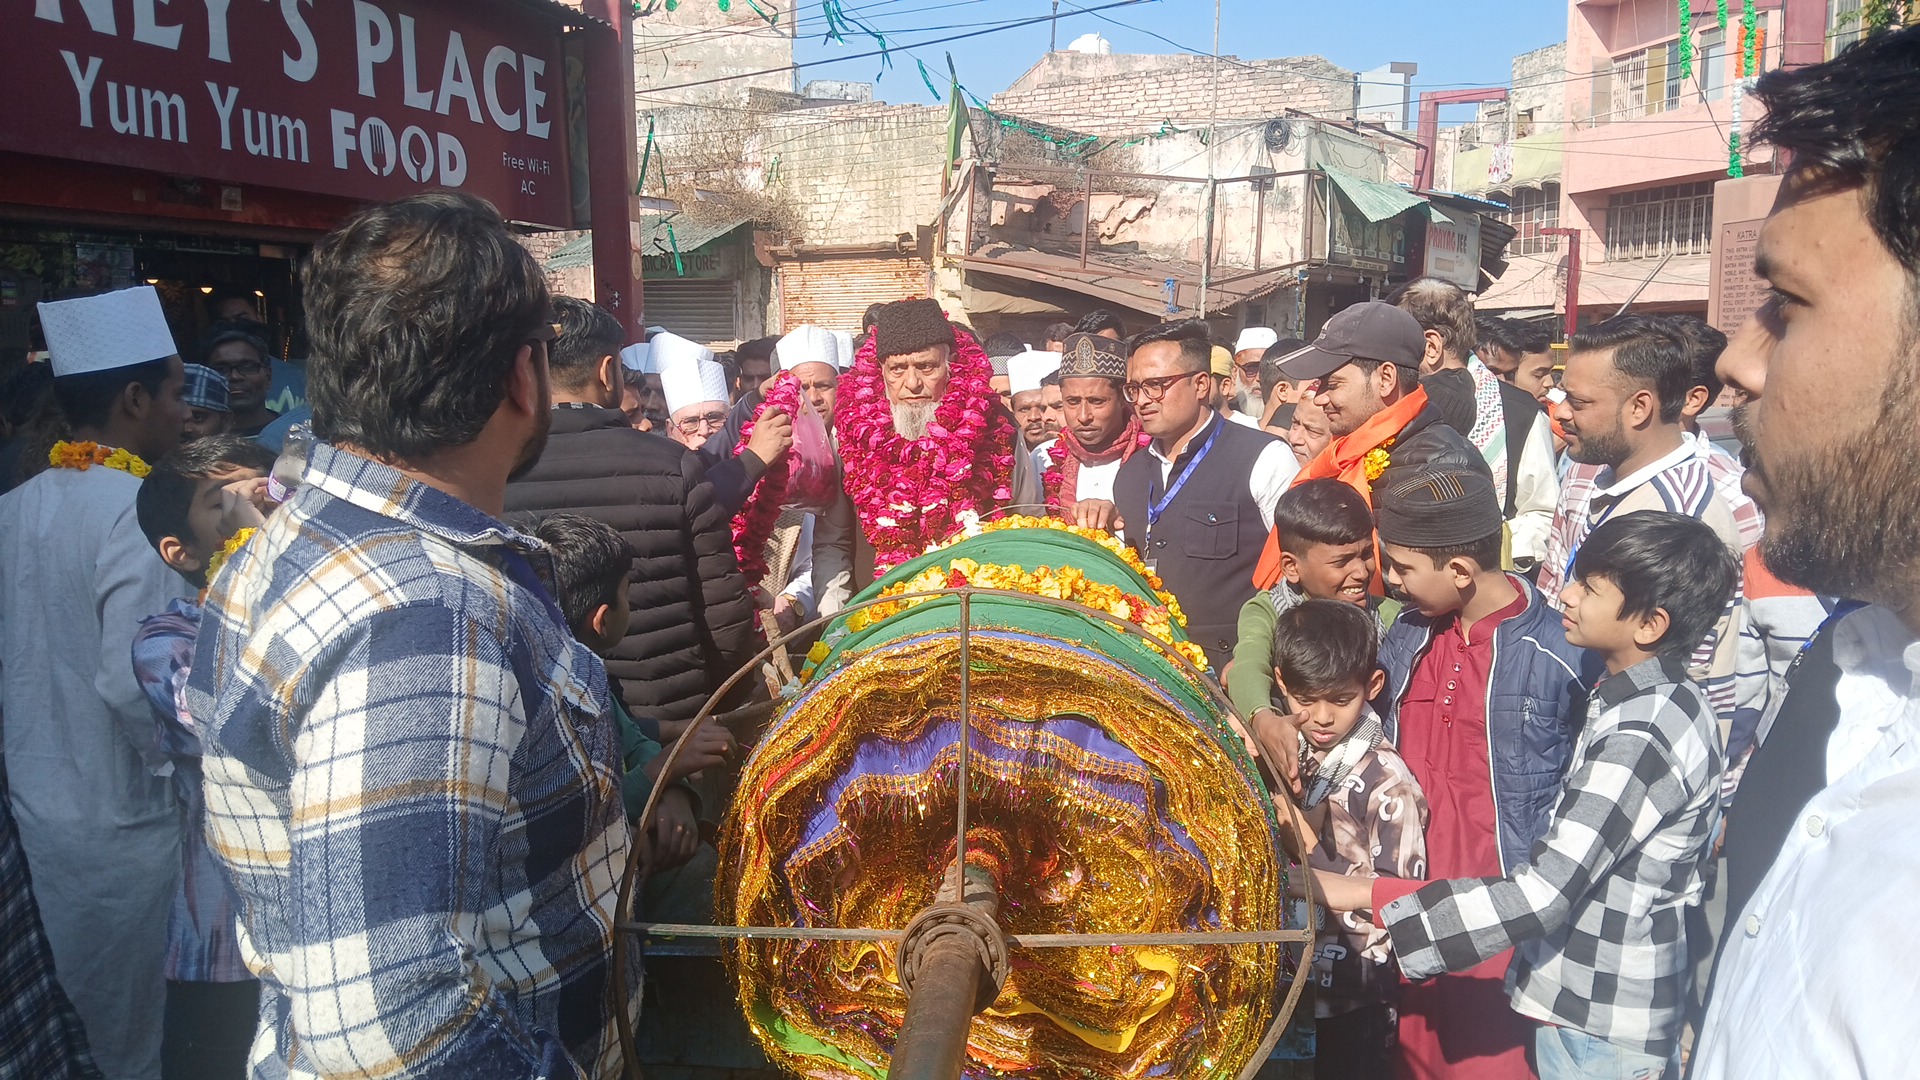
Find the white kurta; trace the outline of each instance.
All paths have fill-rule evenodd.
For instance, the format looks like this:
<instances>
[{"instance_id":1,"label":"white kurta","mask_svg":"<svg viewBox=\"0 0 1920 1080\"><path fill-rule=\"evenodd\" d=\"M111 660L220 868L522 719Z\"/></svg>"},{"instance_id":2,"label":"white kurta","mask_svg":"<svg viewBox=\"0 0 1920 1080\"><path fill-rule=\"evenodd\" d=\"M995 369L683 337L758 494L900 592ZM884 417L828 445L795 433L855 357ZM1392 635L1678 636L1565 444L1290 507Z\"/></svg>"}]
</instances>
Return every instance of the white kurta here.
<instances>
[{"instance_id":1,"label":"white kurta","mask_svg":"<svg viewBox=\"0 0 1920 1080\"><path fill-rule=\"evenodd\" d=\"M0 746L4 748L12 803L59 980L82 1020L95 1058L108 1078L159 1078L167 922L180 868L181 812L168 781L152 772L165 760L157 751L155 722L133 675L130 644L140 621L186 593L186 583L163 564L138 527L134 507L138 479L97 465L86 471L50 469L0 498Z\"/></svg>"}]
</instances>

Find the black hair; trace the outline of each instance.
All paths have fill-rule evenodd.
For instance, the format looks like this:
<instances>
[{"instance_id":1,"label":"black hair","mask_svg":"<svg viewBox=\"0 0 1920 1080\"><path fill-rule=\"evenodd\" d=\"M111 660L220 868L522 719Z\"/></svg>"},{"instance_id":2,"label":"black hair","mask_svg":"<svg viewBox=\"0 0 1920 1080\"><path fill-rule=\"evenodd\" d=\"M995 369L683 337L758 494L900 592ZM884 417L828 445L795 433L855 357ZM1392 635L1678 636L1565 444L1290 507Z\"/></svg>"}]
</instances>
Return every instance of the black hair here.
<instances>
[{"instance_id":1,"label":"black hair","mask_svg":"<svg viewBox=\"0 0 1920 1080\"><path fill-rule=\"evenodd\" d=\"M861 329L864 334L872 331L876 324L879 311L887 305L884 303L873 303L868 306L863 313L861 321Z\"/></svg>"},{"instance_id":2,"label":"black hair","mask_svg":"<svg viewBox=\"0 0 1920 1080\"><path fill-rule=\"evenodd\" d=\"M1363 693L1378 665L1378 633L1373 615L1358 606L1335 600L1309 599L1279 614L1274 627L1272 662L1289 696L1322 697L1359 684Z\"/></svg>"},{"instance_id":3,"label":"black hair","mask_svg":"<svg viewBox=\"0 0 1920 1080\"><path fill-rule=\"evenodd\" d=\"M1514 353L1516 357L1547 352L1551 344L1548 333L1526 322L1508 318L1487 317L1478 320L1476 326L1478 338L1476 349L1483 359L1495 347Z\"/></svg>"},{"instance_id":4,"label":"black hair","mask_svg":"<svg viewBox=\"0 0 1920 1080\"><path fill-rule=\"evenodd\" d=\"M129 386L138 382L150 396L157 396L170 373L172 356L120 368L56 377L53 382L53 393L70 431L74 428L105 425L111 418L115 405Z\"/></svg>"},{"instance_id":5,"label":"black hair","mask_svg":"<svg viewBox=\"0 0 1920 1080\"><path fill-rule=\"evenodd\" d=\"M551 314L545 275L526 248L513 239L496 209L478 197L438 190L374 206L354 214L313 249L303 273L312 356L307 365L313 432L321 440L352 444L377 457L421 458L474 441L500 406L520 351Z\"/></svg>"},{"instance_id":6,"label":"black hair","mask_svg":"<svg viewBox=\"0 0 1920 1080\"><path fill-rule=\"evenodd\" d=\"M1388 302L1414 316L1423 330L1437 331L1441 335L1443 348L1447 354L1463 360L1478 342L1471 296L1456 284L1431 276L1414 279L1396 289L1388 298Z\"/></svg>"},{"instance_id":7,"label":"black hair","mask_svg":"<svg viewBox=\"0 0 1920 1080\"><path fill-rule=\"evenodd\" d=\"M1041 387L1059 387L1061 384L1061 376L1059 370L1056 369L1042 378L1041 383Z\"/></svg>"},{"instance_id":8,"label":"black hair","mask_svg":"<svg viewBox=\"0 0 1920 1080\"><path fill-rule=\"evenodd\" d=\"M188 515L199 484L208 477L234 469L253 469L265 474L271 471L277 455L252 440L232 435L212 435L182 445L157 459L137 490L135 504L137 521L150 544L158 551L161 541L169 536L198 543L205 539L193 535ZM185 576L196 585L205 585L204 569Z\"/></svg>"},{"instance_id":9,"label":"black hair","mask_svg":"<svg viewBox=\"0 0 1920 1080\"><path fill-rule=\"evenodd\" d=\"M1019 336L1008 332L1002 332L990 336L982 345L989 357L1010 357L1025 351L1025 344Z\"/></svg>"},{"instance_id":10,"label":"black hair","mask_svg":"<svg viewBox=\"0 0 1920 1080\"><path fill-rule=\"evenodd\" d=\"M1105 309L1096 309L1082 316L1075 325L1074 332L1097 334L1103 331L1110 331L1125 336L1125 324L1116 313Z\"/></svg>"},{"instance_id":11,"label":"black hair","mask_svg":"<svg viewBox=\"0 0 1920 1080\"><path fill-rule=\"evenodd\" d=\"M1062 321L1048 324L1043 331L1043 341L1064 341L1066 337L1078 331L1075 323ZM1124 329L1117 331L1124 334Z\"/></svg>"},{"instance_id":12,"label":"black hair","mask_svg":"<svg viewBox=\"0 0 1920 1080\"><path fill-rule=\"evenodd\" d=\"M1733 553L1710 527L1689 516L1663 511L1644 511L1613 517L1596 527L1580 546L1573 561L1573 579L1584 582L1597 578L1609 581L1621 592L1621 617L1646 618L1658 610L1666 610L1670 627L1653 649L1660 655L1681 661L1689 657L1721 618L1738 582L1739 564Z\"/></svg>"},{"instance_id":13,"label":"black hair","mask_svg":"<svg viewBox=\"0 0 1920 1080\"><path fill-rule=\"evenodd\" d=\"M1775 69L1759 79L1753 91L1765 110L1750 136L1755 143L1767 143L1792 155L1794 172L1808 171L1833 189L1863 188L1869 226L1914 282L1920 283L1920 206L1912 194L1920 188L1920 127L1913 120L1920 112L1920 26L1869 35L1830 61L1792 69Z\"/></svg>"},{"instance_id":14,"label":"black hair","mask_svg":"<svg viewBox=\"0 0 1920 1080\"><path fill-rule=\"evenodd\" d=\"M1467 543L1434 548L1412 547L1411 550L1429 559L1435 568L1442 568L1454 558L1463 558L1471 560L1484 572L1501 570L1504 539L1504 530L1495 532L1480 540Z\"/></svg>"},{"instance_id":15,"label":"black hair","mask_svg":"<svg viewBox=\"0 0 1920 1080\"><path fill-rule=\"evenodd\" d=\"M1204 321L1195 319L1162 323L1138 334L1126 342L1126 353L1133 356L1144 345L1160 342L1173 342L1179 345L1183 373L1211 372L1212 337L1210 329ZM1086 320L1082 320L1082 332L1091 332L1084 329Z\"/></svg>"},{"instance_id":16,"label":"black hair","mask_svg":"<svg viewBox=\"0 0 1920 1080\"><path fill-rule=\"evenodd\" d=\"M620 323L611 313L591 302L571 296L555 295L551 299L553 317L559 328L558 336L549 347L548 362L551 379L556 385L569 389L579 389L594 374L600 361L607 356L617 356L622 347L625 335Z\"/></svg>"},{"instance_id":17,"label":"black hair","mask_svg":"<svg viewBox=\"0 0 1920 1080\"><path fill-rule=\"evenodd\" d=\"M1271 397L1274 388L1280 381L1287 381L1281 370L1280 364L1285 358L1307 346L1309 342L1293 337L1285 337L1278 340L1263 353L1261 362L1260 381L1262 397Z\"/></svg>"},{"instance_id":18,"label":"black hair","mask_svg":"<svg viewBox=\"0 0 1920 1080\"><path fill-rule=\"evenodd\" d=\"M1282 549L1298 555L1310 544L1349 545L1374 536L1374 517L1366 499L1345 482L1330 477L1300 482L1283 493L1275 505L1273 525Z\"/></svg>"},{"instance_id":19,"label":"black hair","mask_svg":"<svg viewBox=\"0 0 1920 1080\"><path fill-rule=\"evenodd\" d=\"M1402 388L1408 392L1420 385L1422 377L1418 368L1395 364L1391 364ZM1350 363L1361 370L1369 379L1383 366L1391 363L1387 361L1358 357L1351 357Z\"/></svg>"},{"instance_id":20,"label":"black hair","mask_svg":"<svg viewBox=\"0 0 1920 1080\"><path fill-rule=\"evenodd\" d=\"M631 545L611 525L580 514L554 513L539 516L526 531L549 546L554 563L553 592L572 633L581 636L593 614L602 606L615 604L623 581L631 571L637 555Z\"/></svg>"},{"instance_id":21,"label":"black hair","mask_svg":"<svg viewBox=\"0 0 1920 1080\"><path fill-rule=\"evenodd\" d=\"M1612 349L1614 368L1630 380L1655 393L1662 423L1678 423L1689 390L1696 385L1694 362L1689 342L1666 320L1655 316L1619 315L1579 331L1568 339L1571 353Z\"/></svg>"},{"instance_id":22,"label":"black hair","mask_svg":"<svg viewBox=\"0 0 1920 1080\"><path fill-rule=\"evenodd\" d=\"M767 361L771 369L773 356L779 339L776 335L748 340L739 345L736 351L736 359L742 361L750 359L759 359Z\"/></svg>"},{"instance_id":23,"label":"black hair","mask_svg":"<svg viewBox=\"0 0 1920 1080\"><path fill-rule=\"evenodd\" d=\"M1720 394L1723 384L1716 374L1717 361L1728 343L1727 336L1696 315L1683 314L1669 317L1668 324L1687 344L1689 357L1693 365L1692 385L1707 388L1709 407Z\"/></svg>"},{"instance_id":24,"label":"black hair","mask_svg":"<svg viewBox=\"0 0 1920 1080\"><path fill-rule=\"evenodd\" d=\"M260 324L245 320L231 320L213 323L196 348L194 362L208 366L213 351L223 345L235 342L242 342L256 351L262 363L268 363L271 358L270 348L263 335L264 327Z\"/></svg>"}]
</instances>

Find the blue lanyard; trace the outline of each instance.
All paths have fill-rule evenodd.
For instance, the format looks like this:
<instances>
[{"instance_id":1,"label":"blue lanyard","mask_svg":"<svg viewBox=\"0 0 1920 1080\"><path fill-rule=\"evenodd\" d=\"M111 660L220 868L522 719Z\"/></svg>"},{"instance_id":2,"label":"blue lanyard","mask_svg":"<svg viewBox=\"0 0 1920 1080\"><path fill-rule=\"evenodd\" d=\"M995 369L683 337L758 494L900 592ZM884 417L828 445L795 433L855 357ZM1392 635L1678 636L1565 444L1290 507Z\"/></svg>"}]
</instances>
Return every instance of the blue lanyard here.
<instances>
[{"instance_id":1,"label":"blue lanyard","mask_svg":"<svg viewBox=\"0 0 1920 1080\"><path fill-rule=\"evenodd\" d=\"M1585 528L1585 534L1578 543L1574 544L1567 558L1561 581L1563 585L1573 581L1573 567L1580 549L1592 532L1607 521L1620 503L1616 500L1613 504L1607 507L1598 520L1589 522Z\"/></svg>"},{"instance_id":2,"label":"blue lanyard","mask_svg":"<svg viewBox=\"0 0 1920 1080\"><path fill-rule=\"evenodd\" d=\"M1211 450L1224 424L1223 420L1215 419L1213 428L1206 441L1159 500L1150 504L1147 511L1146 555L1151 560L1151 535L1153 527L1175 499L1188 479L1192 476ZM1148 492L1151 499L1151 484Z\"/></svg>"}]
</instances>

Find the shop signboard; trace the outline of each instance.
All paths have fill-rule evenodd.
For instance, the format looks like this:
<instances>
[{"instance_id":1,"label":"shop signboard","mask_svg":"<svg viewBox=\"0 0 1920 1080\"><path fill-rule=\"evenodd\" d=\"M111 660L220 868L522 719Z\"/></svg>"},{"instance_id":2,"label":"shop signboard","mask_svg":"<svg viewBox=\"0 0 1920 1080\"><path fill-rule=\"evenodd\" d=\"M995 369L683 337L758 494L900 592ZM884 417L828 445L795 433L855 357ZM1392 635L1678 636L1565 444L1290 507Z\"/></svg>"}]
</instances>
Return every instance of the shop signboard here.
<instances>
[{"instance_id":1,"label":"shop signboard","mask_svg":"<svg viewBox=\"0 0 1920 1080\"><path fill-rule=\"evenodd\" d=\"M1423 274L1451 282L1470 292L1478 292L1480 287L1481 242L1479 217L1475 213L1448 209L1449 221L1431 220L1427 223Z\"/></svg>"},{"instance_id":2,"label":"shop signboard","mask_svg":"<svg viewBox=\"0 0 1920 1080\"><path fill-rule=\"evenodd\" d=\"M529 5L479 0L17 0L4 18L12 86L35 88L0 111L0 149L144 169L186 176L376 201L445 186L487 198L509 219L556 227L572 225L565 69L558 24Z\"/></svg>"}]
</instances>

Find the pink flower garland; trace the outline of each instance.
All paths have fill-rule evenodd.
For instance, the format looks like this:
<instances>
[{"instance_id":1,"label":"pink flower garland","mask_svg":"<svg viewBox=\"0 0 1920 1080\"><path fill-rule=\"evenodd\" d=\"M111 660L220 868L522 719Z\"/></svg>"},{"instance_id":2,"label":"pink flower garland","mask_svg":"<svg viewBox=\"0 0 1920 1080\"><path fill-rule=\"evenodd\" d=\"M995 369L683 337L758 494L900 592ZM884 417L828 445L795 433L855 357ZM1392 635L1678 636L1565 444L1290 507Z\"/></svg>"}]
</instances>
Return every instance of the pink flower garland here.
<instances>
[{"instance_id":1,"label":"pink flower garland","mask_svg":"<svg viewBox=\"0 0 1920 1080\"><path fill-rule=\"evenodd\" d=\"M748 583L757 585L769 570L764 557L766 545L781 515L792 476L792 451L768 465L732 522L733 540L738 563ZM801 386L791 372L783 370L763 387L763 402L743 425L739 440L733 452L736 457L747 447L757 422L770 408L797 418L801 405Z\"/></svg>"},{"instance_id":2,"label":"pink flower garland","mask_svg":"<svg viewBox=\"0 0 1920 1080\"><path fill-rule=\"evenodd\" d=\"M992 365L974 336L956 327L950 382L924 438L910 441L897 434L871 336L860 348L853 366L841 381L835 425L844 468L845 488L874 551L877 574L919 555L958 530L961 514L985 515L1011 499L1013 423L999 408L990 384Z\"/></svg>"}]
</instances>

